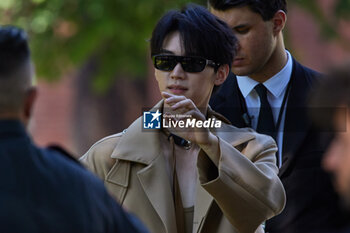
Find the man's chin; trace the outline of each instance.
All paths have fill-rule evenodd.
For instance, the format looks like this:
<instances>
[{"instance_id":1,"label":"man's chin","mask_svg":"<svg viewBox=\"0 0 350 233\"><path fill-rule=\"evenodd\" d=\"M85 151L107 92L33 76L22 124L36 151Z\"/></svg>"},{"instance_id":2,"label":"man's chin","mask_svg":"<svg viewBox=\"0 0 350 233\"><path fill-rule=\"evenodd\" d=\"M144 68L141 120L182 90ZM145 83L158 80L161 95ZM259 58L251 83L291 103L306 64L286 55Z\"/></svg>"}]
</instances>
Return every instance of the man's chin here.
<instances>
[{"instance_id":1,"label":"man's chin","mask_svg":"<svg viewBox=\"0 0 350 233\"><path fill-rule=\"evenodd\" d=\"M249 76L250 72L244 67L232 67L231 70L231 72L238 76Z\"/></svg>"}]
</instances>

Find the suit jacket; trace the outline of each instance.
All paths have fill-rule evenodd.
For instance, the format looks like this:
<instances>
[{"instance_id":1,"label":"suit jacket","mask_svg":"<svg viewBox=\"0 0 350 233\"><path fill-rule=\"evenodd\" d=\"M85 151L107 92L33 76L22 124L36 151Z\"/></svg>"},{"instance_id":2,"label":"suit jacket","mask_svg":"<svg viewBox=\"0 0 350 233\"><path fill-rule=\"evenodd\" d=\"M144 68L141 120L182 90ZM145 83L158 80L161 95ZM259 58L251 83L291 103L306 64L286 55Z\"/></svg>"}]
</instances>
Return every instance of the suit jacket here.
<instances>
[{"instance_id":1,"label":"suit jacket","mask_svg":"<svg viewBox=\"0 0 350 233\"><path fill-rule=\"evenodd\" d=\"M301 65L293 59L293 67L291 79L291 89L288 97L284 130L282 158L282 167L280 168L279 175L286 190L287 200L286 206L283 212L266 223L266 231L270 233L289 233L320 232L325 229L337 229L346 224L346 219L338 204L338 198L331 184L330 176L324 172L321 166L321 158L330 140L330 135L324 132L317 131L312 125L307 115L307 97L313 86L318 79L319 74ZM244 113L244 99L238 87L236 76L231 74L220 89L218 93L211 98L210 104L214 110L222 114L231 121L232 124L238 127L247 127L242 117Z\"/></svg>"},{"instance_id":2,"label":"suit jacket","mask_svg":"<svg viewBox=\"0 0 350 233\"><path fill-rule=\"evenodd\" d=\"M15 233L53 233L72 232L83 233L141 232L147 232L137 219L126 214L108 194L101 181L85 169L77 162L57 152L36 147L29 138L22 124L15 120L0 120L0 232Z\"/></svg>"},{"instance_id":3,"label":"suit jacket","mask_svg":"<svg viewBox=\"0 0 350 233\"><path fill-rule=\"evenodd\" d=\"M213 132L219 137L220 159L213 162L203 150L199 152L197 163L198 180L196 201L194 213L193 232L224 233L240 232L244 233L263 232L261 225L263 221L279 213L283 209L285 198L283 187L277 175L278 170L275 164L276 145L272 138L259 134L247 129L240 129L224 124L220 130ZM124 207L139 217L153 233L177 233L172 191L164 157L160 145L160 131L142 131L142 118L138 118L125 132L105 138L98 142L83 156L82 161L94 172L103 179L111 194L115 196ZM161 101L151 112L162 107ZM216 116L211 111L208 116Z\"/></svg>"}]
</instances>

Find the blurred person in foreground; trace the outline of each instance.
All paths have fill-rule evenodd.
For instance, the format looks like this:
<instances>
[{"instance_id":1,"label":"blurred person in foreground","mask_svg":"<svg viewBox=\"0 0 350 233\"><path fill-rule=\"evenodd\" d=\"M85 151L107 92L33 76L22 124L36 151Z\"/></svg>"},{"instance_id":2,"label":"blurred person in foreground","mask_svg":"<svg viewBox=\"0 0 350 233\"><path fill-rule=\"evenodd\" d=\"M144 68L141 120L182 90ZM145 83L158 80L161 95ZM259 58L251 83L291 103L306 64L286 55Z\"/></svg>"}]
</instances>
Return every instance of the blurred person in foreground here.
<instances>
[{"instance_id":1,"label":"blurred person in foreground","mask_svg":"<svg viewBox=\"0 0 350 233\"><path fill-rule=\"evenodd\" d=\"M343 65L333 68L329 74L319 85L311 97L310 104L313 108L310 108L312 118L322 129L334 132L334 137L323 158L323 168L333 175L333 183L338 193L342 199L342 203L350 212L350 113L350 62L348 62ZM350 228L349 228L340 232L350 232ZM334 230L333 232L339 232Z\"/></svg>"},{"instance_id":2,"label":"blurred person in foreground","mask_svg":"<svg viewBox=\"0 0 350 233\"><path fill-rule=\"evenodd\" d=\"M30 118L37 93L36 88L32 85L34 74L33 66L31 60L25 32L18 28L10 26L0 26L0 33L0 232L36 233L40 232L47 233L75 232L79 233L88 232L100 233L129 232L147 232L137 220L125 213L108 194L100 180L84 168L77 162L55 150L41 149L34 145L25 128Z\"/></svg>"},{"instance_id":3,"label":"blurred person in foreground","mask_svg":"<svg viewBox=\"0 0 350 233\"><path fill-rule=\"evenodd\" d=\"M258 134L250 129L239 129L230 125L226 119L209 108L208 103L214 87L223 83L227 76L235 53L236 39L226 24L209 13L205 8L195 5L190 5L180 11L169 11L160 19L153 32L151 40L151 53L155 69L155 76L163 99L148 112L131 124L124 132L107 137L98 142L83 156L82 161L94 172L103 179L110 192L132 213L139 217L153 233L189 233L193 232L228 233L244 233L263 232L261 224L267 219L276 215L282 211L285 201L284 189L277 175L278 170L275 159L276 145L271 137ZM151 129L143 124L147 119L147 114L153 114L149 121L157 125L159 129Z\"/></svg>"},{"instance_id":4,"label":"blurred person in foreground","mask_svg":"<svg viewBox=\"0 0 350 233\"><path fill-rule=\"evenodd\" d=\"M210 105L213 109L226 117L235 127L251 127L259 133L268 134L276 140L278 148L277 157L278 174L285 188L287 199L286 207L281 214L267 221L265 231L271 233L303 233L318 232L324 229L341 227L347 223L342 212L337 205L338 198L332 186L330 176L321 168L321 160L328 143L324 139L327 135L313 130L313 125L307 114L307 97L313 87L320 79L320 74L300 64L285 47L284 43L283 32L287 19L287 7L286 0L208 0L210 11L229 25L238 40L237 54L232 65L231 73L221 88L211 99Z\"/></svg>"}]
</instances>

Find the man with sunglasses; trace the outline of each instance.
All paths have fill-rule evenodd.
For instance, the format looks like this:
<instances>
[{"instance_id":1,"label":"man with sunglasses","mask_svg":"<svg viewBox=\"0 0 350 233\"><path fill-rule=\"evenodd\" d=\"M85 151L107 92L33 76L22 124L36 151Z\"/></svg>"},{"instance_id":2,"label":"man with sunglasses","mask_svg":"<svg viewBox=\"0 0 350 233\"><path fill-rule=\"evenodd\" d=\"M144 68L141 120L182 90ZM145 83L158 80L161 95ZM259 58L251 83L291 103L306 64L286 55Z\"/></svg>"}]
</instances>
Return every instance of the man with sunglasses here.
<instances>
[{"instance_id":1,"label":"man with sunglasses","mask_svg":"<svg viewBox=\"0 0 350 233\"><path fill-rule=\"evenodd\" d=\"M330 178L319 165L328 141L323 139L325 135L314 130L313 126L307 116L307 97L314 84L318 79L319 74L299 64L285 48L282 31L286 22L286 0L208 0L209 6L212 13L227 23L231 28L238 40L237 54L232 65L232 72L223 85L218 93L212 97L210 104L214 110L222 114L237 127L252 127L260 133L268 134L274 137L278 145L277 162L280 169L279 174L286 190L287 198L286 207L282 213L266 222L266 231L270 233L300 233L321 232L328 228L333 229L342 226L346 221L337 204L337 197L331 185Z\"/></svg>"},{"instance_id":2,"label":"man with sunglasses","mask_svg":"<svg viewBox=\"0 0 350 233\"><path fill-rule=\"evenodd\" d=\"M194 232L229 233L244 233L263 232L261 224L267 219L282 211L285 200L284 189L277 175L277 169L275 158L276 146L271 137L258 134L248 129L238 129L228 124L227 120L210 109L208 102L214 87L223 83L227 77L234 55L236 40L228 26L208 12L205 8L191 5L181 11L170 11L163 16L154 29L151 40L151 52L155 70L155 75L163 99L149 111L153 115L149 120L154 123L162 116L162 126L158 129L146 129L145 124L146 115L138 119L123 132L103 139L95 144L81 160L104 181L111 194L127 209L139 217L153 233L190 233Z\"/></svg>"}]
</instances>

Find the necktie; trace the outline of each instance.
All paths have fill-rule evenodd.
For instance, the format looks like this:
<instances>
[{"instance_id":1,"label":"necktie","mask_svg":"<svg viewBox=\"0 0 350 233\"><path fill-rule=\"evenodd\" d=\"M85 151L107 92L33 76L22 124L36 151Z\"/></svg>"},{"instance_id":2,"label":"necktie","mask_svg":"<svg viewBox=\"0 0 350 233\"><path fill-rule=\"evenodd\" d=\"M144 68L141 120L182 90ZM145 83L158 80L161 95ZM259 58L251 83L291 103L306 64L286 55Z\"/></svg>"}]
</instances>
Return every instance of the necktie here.
<instances>
[{"instance_id":1,"label":"necktie","mask_svg":"<svg viewBox=\"0 0 350 233\"><path fill-rule=\"evenodd\" d=\"M254 87L259 96L261 105L260 104L260 109L259 114L258 123L256 131L260 133L269 135L274 138L275 138L275 127L274 120L271 107L267 99L267 90L265 86L261 83Z\"/></svg>"}]
</instances>

